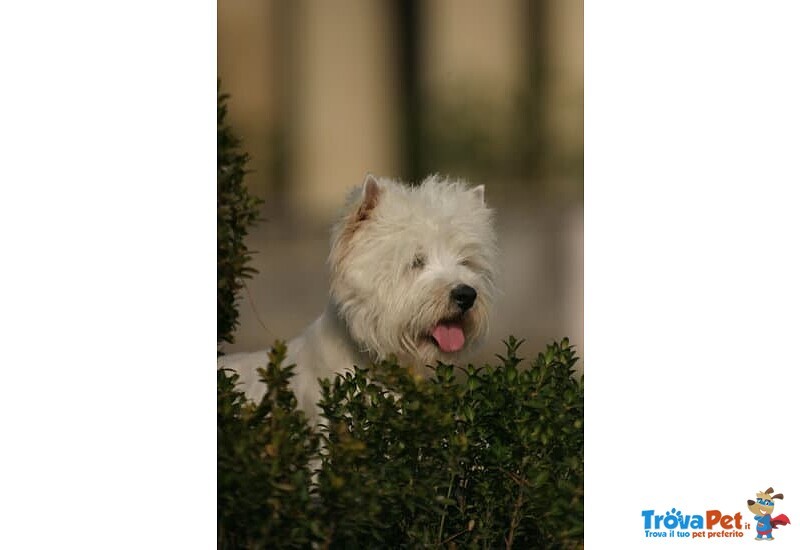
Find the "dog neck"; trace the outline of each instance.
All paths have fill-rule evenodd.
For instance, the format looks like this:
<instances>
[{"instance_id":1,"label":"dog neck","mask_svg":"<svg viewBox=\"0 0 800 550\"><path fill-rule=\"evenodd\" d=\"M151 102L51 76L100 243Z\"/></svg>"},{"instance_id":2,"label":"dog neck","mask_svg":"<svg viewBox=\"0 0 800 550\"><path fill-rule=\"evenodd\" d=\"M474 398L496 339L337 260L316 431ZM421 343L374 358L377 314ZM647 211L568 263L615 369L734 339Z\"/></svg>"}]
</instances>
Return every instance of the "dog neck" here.
<instances>
[{"instance_id":1,"label":"dog neck","mask_svg":"<svg viewBox=\"0 0 800 550\"><path fill-rule=\"evenodd\" d=\"M319 342L323 343L324 349L320 350L325 356L329 364L341 366L336 369L336 373L341 373L345 369L350 368L355 365L361 368L365 368L370 365L373 359L367 351L360 349L358 345L353 339L344 320L339 316L336 306L329 302L320 318L315 322Z\"/></svg>"}]
</instances>

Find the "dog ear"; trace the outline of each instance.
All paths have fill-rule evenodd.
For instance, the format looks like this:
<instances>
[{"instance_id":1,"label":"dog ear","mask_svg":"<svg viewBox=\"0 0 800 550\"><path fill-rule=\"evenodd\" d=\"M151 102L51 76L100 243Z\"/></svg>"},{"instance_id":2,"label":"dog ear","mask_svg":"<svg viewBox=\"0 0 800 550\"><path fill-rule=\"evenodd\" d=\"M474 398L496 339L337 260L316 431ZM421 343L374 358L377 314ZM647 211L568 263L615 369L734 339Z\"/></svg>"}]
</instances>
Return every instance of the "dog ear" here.
<instances>
[{"instance_id":1,"label":"dog ear","mask_svg":"<svg viewBox=\"0 0 800 550\"><path fill-rule=\"evenodd\" d=\"M749 500L751 499L747 500L747 504L750 506L751 506L756 503L755 502L754 500Z\"/></svg>"},{"instance_id":2,"label":"dog ear","mask_svg":"<svg viewBox=\"0 0 800 550\"><path fill-rule=\"evenodd\" d=\"M480 204L485 204L485 198L484 200L485 190L485 185L480 185L471 189L470 192L482 203Z\"/></svg>"},{"instance_id":3,"label":"dog ear","mask_svg":"<svg viewBox=\"0 0 800 550\"><path fill-rule=\"evenodd\" d=\"M782 500L784 499L784 495L782 493L778 493L778 494L773 495L772 499L778 499Z\"/></svg>"},{"instance_id":4,"label":"dog ear","mask_svg":"<svg viewBox=\"0 0 800 550\"><path fill-rule=\"evenodd\" d=\"M331 249L329 260L333 277L342 272L342 262L349 248L349 244L360 227L369 220L373 211L379 202L381 190L378 180L373 174L367 172L362 186L359 200L357 187L348 200L348 213L336 227L332 235Z\"/></svg>"},{"instance_id":5,"label":"dog ear","mask_svg":"<svg viewBox=\"0 0 800 550\"><path fill-rule=\"evenodd\" d=\"M771 487L770 487L765 491L764 492L764 493L769 494L771 494L773 492L773 488Z\"/></svg>"},{"instance_id":6,"label":"dog ear","mask_svg":"<svg viewBox=\"0 0 800 550\"><path fill-rule=\"evenodd\" d=\"M367 173L362 188L362 200L359 209L359 219L365 219L369 213L377 206L380 193L380 188L376 178L372 173Z\"/></svg>"},{"instance_id":7,"label":"dog ear","mask_svg":"<svg viewBox=\"0 0 800 550\"><path fill-rule=\"evenodd\" d=\"M355 212L349 219L345 227L343 237L346 241L355 232L361 222L369 219L372 212L378 204L381 192L381 190L376 177L368 172L362 185L361 199Z\"/></svg>"}]
</instances>

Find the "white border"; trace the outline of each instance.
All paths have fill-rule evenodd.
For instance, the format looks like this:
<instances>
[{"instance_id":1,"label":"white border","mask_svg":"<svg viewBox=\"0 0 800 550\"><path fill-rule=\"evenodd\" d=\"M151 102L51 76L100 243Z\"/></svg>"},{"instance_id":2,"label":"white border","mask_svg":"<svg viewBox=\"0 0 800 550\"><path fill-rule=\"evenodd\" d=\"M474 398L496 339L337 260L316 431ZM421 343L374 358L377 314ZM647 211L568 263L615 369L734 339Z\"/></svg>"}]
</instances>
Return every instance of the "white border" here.
<instances>
[{"instance_id":1,"label":"white border","mask_svg":"<svg viewBox=\"0 0 800 550\"><path fill-rule=\"evenodd\" d=\"M794 373L800 365L798 350L800 203L797 161L800 144L799 9L793 2L593 2L585 4L585 196L586 548L633 548L686 543L682 540L645 541L641 510L678 507L686 513L713 507L746 513L745 501L771 484L787 498L775 511L800 516L800 490L793 423L800 417ZM800 536L791 526L776 533L790 548ZM702 544L731 544L727 539Z\"/></svg>"},{"instance_id":2,"label":"white border","mask_svg":"<svg viewBox=\"0 0 800 550\"><path fill-rule=\"evenodd\" d=\"M133 4L79 1L15 3L0 9L0 43L3 182L0 217L4 261L2 300L4 379L0 411L4 447L0 491L0 548L213 548L216 543L215 501L214 342L216 31L216 4L208 2L140 2Z\"/></svg>"}]
</instances>

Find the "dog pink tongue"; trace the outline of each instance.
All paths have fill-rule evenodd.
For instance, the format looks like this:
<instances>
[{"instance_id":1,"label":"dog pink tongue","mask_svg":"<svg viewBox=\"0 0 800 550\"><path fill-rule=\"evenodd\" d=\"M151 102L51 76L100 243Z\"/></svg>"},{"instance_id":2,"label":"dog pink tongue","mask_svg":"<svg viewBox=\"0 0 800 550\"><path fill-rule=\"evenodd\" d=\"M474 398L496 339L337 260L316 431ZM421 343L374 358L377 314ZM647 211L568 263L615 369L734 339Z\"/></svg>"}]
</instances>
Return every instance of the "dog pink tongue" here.
<instances>
[{"instance_id":1,"label":"dog pink tongue","mask_svg":"<svg viewBox=\"0 0 800 550\"><path fill-rule=\"evenodd\" d=\"M454 323L450 324L446 323L440 323L433 330L432 335L441 350L445 352L455 352L462 349L465 342L465 338L463 330L460 325Z\"/></svg>"}]
</instances>

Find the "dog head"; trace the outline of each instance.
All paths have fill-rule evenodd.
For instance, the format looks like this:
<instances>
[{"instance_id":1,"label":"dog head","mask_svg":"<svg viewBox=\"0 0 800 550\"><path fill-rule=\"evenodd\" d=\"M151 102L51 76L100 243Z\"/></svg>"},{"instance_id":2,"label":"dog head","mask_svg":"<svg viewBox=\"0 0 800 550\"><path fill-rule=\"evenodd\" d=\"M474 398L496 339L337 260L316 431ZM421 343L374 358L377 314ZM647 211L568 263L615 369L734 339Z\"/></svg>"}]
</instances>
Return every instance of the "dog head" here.
<instances>
[{"instance_id":1,"label":"dog head","mask_svg":"<svg viewBox=\"0 0 800 550\"><path fill-rule=\"evenodd\" d=\"M774 501L777 499L782 499L784 498L782 493L780 493L773 495L773 488L771 487L765 491L756 493L757 501L749 500L747 502L749 510L756 515L762 516L771 514L774 509Z\"/></svg>"},{"instance_id":2,"label":"dog head","mask_svg":"<svg viewBox=\"0 0 800 550\"><path fill-rule=\"evenodd\" d=\"M362 186L351 193L344 214L334 228L329 262L332 300L357 345L378 360L395 354L402 363L417 367L438 361L453 362L480 344L486 332L495 279L496 243L491 210L485 206L483 186L470 188L463 183L430 176L416 188L368 175Z\"/></svg>"}]
</instances>

